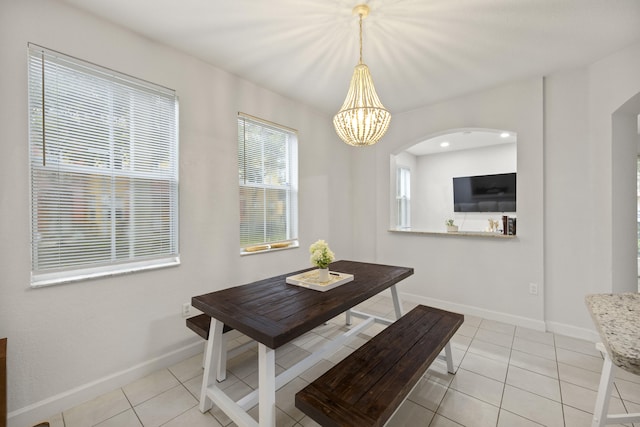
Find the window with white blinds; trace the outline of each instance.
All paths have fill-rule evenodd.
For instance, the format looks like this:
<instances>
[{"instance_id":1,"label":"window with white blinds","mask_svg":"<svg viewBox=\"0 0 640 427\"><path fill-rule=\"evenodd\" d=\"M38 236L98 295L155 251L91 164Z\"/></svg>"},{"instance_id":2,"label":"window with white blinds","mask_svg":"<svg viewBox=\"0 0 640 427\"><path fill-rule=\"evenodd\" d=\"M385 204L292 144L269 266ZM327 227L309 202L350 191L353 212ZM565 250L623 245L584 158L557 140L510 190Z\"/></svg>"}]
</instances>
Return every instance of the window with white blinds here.
<instances>
[{"instance_id":1,"label":"window with white blinds","mask_svg":"<svg viewBox=\"0 0 640 427\"><path fill-rule=\"evenodd\" d=\"M240 205L240 241L241 253L253 252L297 245L298 214L297 203L297 137L295 131L241 114L238 118L238 158Z\"/></svg>"},{"instance_id":2,"label":"window with white blinds","mask_svg":"<svg viewBox=\"0 0 640 427\"><path fill-rule=\"evenodd\" d=\"M396 214L398 228L410 228L410 196L411 192L410 187L410 169L403 167L398 167L396 177L396 196L397 216Z\"/></svg>"},{"instance_id":3,"label":"window with white blinds","mask_svg":"<svg viewBox=\"0 0 640 427\"><path fill-rule=\"evenodd\" d=\"M29 49L29 126L30 134L32 287L178 264L178 159L177 98L174 91L146 82L30 44Z\"/></svg>"}]
</instances>

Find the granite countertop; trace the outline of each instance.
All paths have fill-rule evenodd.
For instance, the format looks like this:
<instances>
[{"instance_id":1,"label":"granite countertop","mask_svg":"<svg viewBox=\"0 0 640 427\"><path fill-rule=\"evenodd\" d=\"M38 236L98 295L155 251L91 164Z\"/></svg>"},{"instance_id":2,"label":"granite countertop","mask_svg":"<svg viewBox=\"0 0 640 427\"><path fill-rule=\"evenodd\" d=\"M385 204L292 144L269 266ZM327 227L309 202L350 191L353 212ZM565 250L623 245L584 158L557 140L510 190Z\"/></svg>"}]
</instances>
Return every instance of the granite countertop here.
<instances>
[{"instance_id":1,"label":"granite countertop","mask_svg":"<svg viewBox=\"0 0 640 427\"><path fill-rule=\"evenodd\" d=\"M587 306L602 340L613 363L617 366L636 375L640 375L640 293L623 293L621 294L599 294L587 295L585 299Z\"/></svg>"},{"instance_id":2,"label":"granite countertop","mask_svg":"<svg viewBox=\"0 0 640 427\"><path fill-rule=\"evenodd\" d=\"M411 234L422 235L445 236L460 236L477 237L486 238L509 239L515 239L519 236L515 235L505 235L501 233L492 232L472 231L464 231L464 230L455 232L439 231L432 231L412 229L402 229L392 228L387 230L391 232Z\"/></svg>"}]
</instances>

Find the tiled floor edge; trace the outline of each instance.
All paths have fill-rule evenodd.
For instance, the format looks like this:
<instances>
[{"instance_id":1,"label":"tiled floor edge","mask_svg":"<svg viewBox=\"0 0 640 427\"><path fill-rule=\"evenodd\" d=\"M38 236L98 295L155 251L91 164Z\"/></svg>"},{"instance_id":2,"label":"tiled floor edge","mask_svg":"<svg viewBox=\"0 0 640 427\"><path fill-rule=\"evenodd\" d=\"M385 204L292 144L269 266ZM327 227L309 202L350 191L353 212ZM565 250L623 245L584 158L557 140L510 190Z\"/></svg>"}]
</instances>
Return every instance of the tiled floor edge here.
<instances>
[{"instance_id":1,"label":"tiled floor edge","mask_svg":"<svg viewBox=\"0 0 640 427\"><path fill-rule=\"evenodd\" d=\"M133 382L160 369L166 368L187 358L202 352L204 347L204 340L194 338L193 342L183 347L129 368L47 398L35 403L11 412L7 414L7 427L22 427L35 424L54 414L59 413L88 401Z\"/></svg>"}]
</instances>

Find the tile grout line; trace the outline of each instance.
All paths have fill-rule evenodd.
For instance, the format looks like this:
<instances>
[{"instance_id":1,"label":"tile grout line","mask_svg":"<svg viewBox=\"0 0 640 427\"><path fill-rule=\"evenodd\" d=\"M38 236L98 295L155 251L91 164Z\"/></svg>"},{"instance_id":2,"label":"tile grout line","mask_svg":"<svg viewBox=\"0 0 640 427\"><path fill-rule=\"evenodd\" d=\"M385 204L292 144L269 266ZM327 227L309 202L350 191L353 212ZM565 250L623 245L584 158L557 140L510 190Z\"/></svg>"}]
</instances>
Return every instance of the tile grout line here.
<instances>
[{"instance_id":1,"label":"tile grout line","mask_svg":"<svg viewBox=\"0 0 640 427\"><path fill-rule=\"evenodd\" d=\"M558 348L556 344L556 336L553 332L554 352L556 358L555 362L556 370L558 378L558 384L560 396L560 401L562 416L563 425L567 426L566 425L567 422L565 412L565 408L562 391L562 382L560 377L558 357Z\"/></svg>"},{"instance_id":2,"label":"tile grout line","mask_svg":"<svg viewBox=\"0 0 640 427\"><path fill-rule=\"evenodd\" d=\"M496 420L496 427L499 425L500 419L502 413L503 405L504 395L506 388L508 375L509 373L509 369L511 365L511 357L513 350L513 346L515 339L515 335L516 329L514 326L514 330L512 338L511 345L509 349L509 357L507 363L507 368L502 386L502 392L499 406L498 417Z\"/></svg>"},{"instance_id":3,"label":"tile grout line","mask_svg":"<svg viewBox=\"0 0 640 427\"><path fill-rule=\"evenodd\" d=\"M438 411L448 392L452 390L451 385L455 377L448 382L446 390L439 402L434 412L434 416L429 424L430 427L434 422L436 415L447 419L457 424L463 425L443 415L438 413ZM467 346L461 359L456 370L456 375L459 369L461 369L461 365L468 352L470 346L479 328L479 324L478 327L475 327L476 331L471 339L469 346ZM453 360L453 348L450 354ZM459 392L455 388L454 391Z\"/></svg>"},{"instance_id":4,"label":"tile grout line","mask_svg":"<svg viewBox=\"0 0 640 427\"><path fill-rule=\"evenodd\" d=\"M178 381L179 385L183 387L188 394L193 397L194 397L197 403L193 406L189 408L172 418L161 424L160 427L161 427L181 416L195 407L198 407L199 403L199 397L195 397L189 390L186 386L171 370L172 369L167 368L167 369L172 376ZM142 426L145 427L141 420L138 418ZM135 412L137 417L137 414L134 407L134 414Z\"/></svg>"}]
</instances>

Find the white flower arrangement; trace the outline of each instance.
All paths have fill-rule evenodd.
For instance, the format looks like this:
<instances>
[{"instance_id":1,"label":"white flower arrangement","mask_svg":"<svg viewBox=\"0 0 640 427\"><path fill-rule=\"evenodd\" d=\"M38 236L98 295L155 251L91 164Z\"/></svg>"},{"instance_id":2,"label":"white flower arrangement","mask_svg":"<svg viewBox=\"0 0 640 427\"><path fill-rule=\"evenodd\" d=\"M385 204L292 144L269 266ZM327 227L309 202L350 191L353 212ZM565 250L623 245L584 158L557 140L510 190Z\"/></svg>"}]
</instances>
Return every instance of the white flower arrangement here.
<instances>
[{"instance_id":1,"label":"white flower arrangement","mask_svg":"<svg viewBox=\"0 0 640 427\"><path fill-rule=\"evenodd\" d=\"M326 269L330 263L334 261L335 257L334 253L330 249L327 243L323 240L318 240L310 246L309 251L311 255L310 259L311 263L321 269Z\"/></svg>"}]
</instances>

